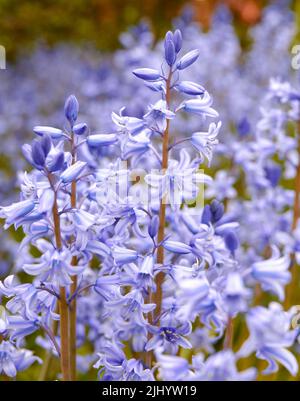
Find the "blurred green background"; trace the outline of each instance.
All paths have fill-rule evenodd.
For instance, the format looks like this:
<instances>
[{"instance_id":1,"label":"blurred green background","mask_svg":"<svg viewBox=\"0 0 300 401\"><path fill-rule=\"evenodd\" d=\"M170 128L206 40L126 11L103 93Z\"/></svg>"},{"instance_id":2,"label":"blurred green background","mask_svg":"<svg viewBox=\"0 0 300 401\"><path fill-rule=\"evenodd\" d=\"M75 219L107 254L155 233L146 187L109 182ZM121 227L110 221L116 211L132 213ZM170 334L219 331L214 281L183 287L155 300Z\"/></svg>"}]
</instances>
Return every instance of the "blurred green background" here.
<instances>
[{"instance_id":1,"label":"blurred green background","mask_svg":"<svg viewBox=\"0 0 300 401\"><path fill-rule=\"evenodd\" d=\"M227 4L233 12L236 26L242 42L247 34L247 27L252 25L259 21L262 9L265 5L275 3L271 0L143 0L41 0L0 0L1 39L0 44L5 46L8 60L14 60L18 53L27 51L38 43L52 45L58 42L71 42L82 46L86 43L92 43L98 48L104 51L110 51L119 46L118 37L121 32L145 18L149 21L155 34L156 38L162 37L166 30L170 28L173 19L179 15L185 5L190 4L194 6L195 12L195 20L202 24L205 28L209 28L210 20L215 8L222 3ZM290 5L300 13L300 0L293 0Z\"/></svg>"}]
</instances>

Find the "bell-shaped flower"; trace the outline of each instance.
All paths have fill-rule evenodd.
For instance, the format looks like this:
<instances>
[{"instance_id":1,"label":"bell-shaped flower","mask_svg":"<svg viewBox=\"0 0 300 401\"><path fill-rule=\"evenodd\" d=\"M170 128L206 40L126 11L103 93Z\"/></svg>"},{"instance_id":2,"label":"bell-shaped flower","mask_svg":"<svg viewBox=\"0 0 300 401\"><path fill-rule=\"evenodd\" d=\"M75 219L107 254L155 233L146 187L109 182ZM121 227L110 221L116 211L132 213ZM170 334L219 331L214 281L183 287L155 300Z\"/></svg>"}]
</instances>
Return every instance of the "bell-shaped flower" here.
<instances>
[{"instance_id":1,"label":"bell-shaped flower","mask_svg":"<svg viewBox=\"0 0 300 401\"><path fill-rule=\"evenodd\" d=\"M238 272L232 272L227 275L226 281L226 285L223 293L223 297L225 305L225 309L226 309L230 316L234 316L237 312L245 312L247 309L247 302L251 296L251 292L249 289L245 288L243 280L241 276Z\"/></svg>"},{"instance_id":2,"label":"bell-shaped flower","mask_svg":"<svg viewBox=\"0 0 300 401\"><path fill-rule=\"evenodd\" d=\"M214 147L219 143L217 137L222 124L220 121L218 124L210 123L208 132L197 132L191 135L191 141L192 145L196 148L199 153L201 157L202 161L206 158L209 166L211 163L213 152Z\"/></svg>"},{"instance_id":3,"label":"bell-shaped flower","mask_svg":"<svg viewBox=\"0 0 300 401\"><path fill-rule=\"evenodd\" d=\"M202 173L190 162L190 158L187 152L183 149L180 153L180 161L170 160L168 169L164 172L157 172L153 171L145 176L145 182L153 188L153 193L149 194L157 197L160 199L164 199L164 202L169 203L173 210L178 210L184 201L190 201L196 199L199 192L199 184L209 183L212 179L207 175Z\"/></svg>"},{"instance_id":4,"label":"bell-shaped flower","mask_svg":"<svg viewBox=\"0 0 300 401\"><path fill-rule=\"evenodd\" d=\"M193 347L188 340L184 336L190 334L191 330L191 326L188 322L178 327L168 326L164 326L160 327L152 326L149 327L149 331L153 334L151 338L147 343L145 347L145 351L149 352L150 351L161 347L164 349L167 343L175 352L179 346L188 349Z\"/></svg>"},{"instance_id":5,"label":"bell-shaped flower","mask_svg":"<svg viewBox=\"0 0 300 401\"><path fill-rule=\"evenodd\" d=\"M45 165L47 169L51 172L56 172L62 170L64 166L65 157L64 152L60 150L57 148L53 147L48 154L45 161Z\"/></svg>"},{"instance_id":6,"label":"bell-shaped flower","mask_svg":"<svg viewBox=\"0 0 300 401\"><path fill-rule=\"evenodd\" d=\"M298 371L298 364L294 355L286 349L294 344L298 335L297 330L290 330L292 314L294 311L284 312L280 304L273 302L267 307L258 306L251 309L247 314L247 325L250 333L249 337L238 352L238 357L245 357L256 351L256 357L267 361L269 365L263 372L265 374L270 374L278 370L278 363L282 364L294 377Z\"/></svg>"},{"instance_id":7,"label":"bell-shaped flower","mask_svg":"<svg viewBox=\"0 0 300 401\"><path fill-rule=\"evenodd\" d=\"M25 370L33 364L36 360L38 363L42 363L42 360L39 358L32 355L34 354L30 351L25 349L19 349L14 346L11 342L7 341L2 341L0 344L0 373L12 378L16 376L18 371L22 371Z\"/></svg>"},{"instance_id":8,"label":"bell-shaped flower","mask_svg":"<svg viewBox=\"0 0 300 401\"><path fill-rule=\"evenodd\" d=\"M82 231L86 231L90 229L96 222L96 217L90 213L81 209L76 209L72 214L73 216L74 224L76 228Z\"/></svg>"},{"instance_id":9,"label":"bell-shaped flower","mask_svg":"<svg viewBox=\"0 0 300 401\"><path fill-rule=\"evenodd\" d=\"M167 119L172 119L175 117L175 113L172 112L167 106L167 105L166 101L161 99L161 100L157 101L154 105L148 106L149 111L144 115L144 120L146 121L148 126L157 131L161 133L165 131L167 124Z\"/></svg>"},{"instance_id":10,"label":"bell-shaped flower","mask_svg":"<svg viewBox=\"0 0 300 401\"><path fill-rule=\"evenodd\" d=\"M86 162L81 161L77 161L77 162L69 167L65 170L63 172L60 176L61 179L63 183L69 183L78 179L81 174L85 168L87 164Z\"/></svg>"},{"instance_id":11,"label":"bell-shaped flower","mask_svg":"<svg viewBox=\"0 0 300 401\"><path fill-rule=\"evenodd\" d=\"M28 274L36 276L39 276L40 281L43 282L51 281L58 285L63 286L71 285L72 281L70 275L76 275L81 274L85 267L80 265L72 266L71 262L72 256L69 251L65 250L61 251L55 250L48 245L43 255L33 263L25 263L23 266L24 271Z\"/></svg>"},{"instance_id":12,"label":"bell-shaped flower","mask_svg":"<svg viewBox=\"0 0 300 401\"><path fill-rule=\"evenodd\" d=\"M193 365L195 372L194 380L207 381L250 381L255 380L257 372L255 368L250 368L243 371L239 372L236 365L238 359L236 355L230 350L222 350L224 351L217 352L209 356L204 362L202 357L197 356L193 357Z\"/></svg>"},{"instance_id":13,"label":"bell-shaped flower","mask_svg":"<svg viewBox=\"0 0 300 401\"><path fill-rule=\"evenodd\" d=\"M21 342L24 338L25 337L37 331L40 327L39 321L37 320L32 321L27 319L25 319L21 316L16 316L10 315L8 321L9 319L9 330L12 332L10 336L11 341L16 341L16 345L19 346Z\"/></svg>"},{"instance_id":14,"label":"bell-shaped flower","mask_svg":"<svg viewBox=\"0 0 300 401\"><path fill-rule=\"evenodd\" d=\"M112 255L116 264L118 265L122 265L128 263L134 262L137 260L138 256L138 252L135 250L133 250L125 248L119 246L115 246L112 251Z\"/></svg>"},{"instance_id":15,"label":"bell-shaped flower","mask_svg":"<svg viewBox=\"0 0 300 401\"><path fill-rule=\"evenodd\" d=\"M289 256L285 255L281 257L278 248L273 247L273 254L270 259L257 262L254 263L251 268L251 274L253 278L259 282L264 290L275 294L279 297L280 301L283 301L285 296L284 291L285 285L287 285L291 278L291 273L289 272L290 260Z\"/></svg>"},{"instance_id":16,"label":"bell-shaped flower","mask_svg":"<svg viewBox=\"0 0 300 401\"><path fill-rule=\"evenodd\" d=\"M192 113L204 116L207 116L215 118L218 117L218 112L211 107L212 103L212 100L208 92L205 92L203 96L199 96L195 98L190 100L186 100L181 103L176 110L176 111L183 110L189 113Z\"/></svg>"},{"instance_id":17,"label":"bell-shaped flower","mask_svg":"<svg viewBox=\"0 0 300 401\"><path fill-rule=\"evenodd\" d=\"M190 374L189 364L187 359L179 356L173 355L168 355L157 352L156 357L159 369L159 376L162 380L167 381L177 381L186 380L189 378Z\"/></svg>"},{"instance_id":18,"label":"bell-shaped flower","mask_svg":"<svg viewBox=\"0 0 300 401\"><path fill-rule=\"evenodd\" d=\"M9 206L3 207L0 208L0 217L6 219L5 226L3 227L7 228L12 224L14 224L17 220L26 216L32 212L35 207L35 203L33 200L29 199L27 200L26 200L14 203Z\"/></svg>"}]
</instances>

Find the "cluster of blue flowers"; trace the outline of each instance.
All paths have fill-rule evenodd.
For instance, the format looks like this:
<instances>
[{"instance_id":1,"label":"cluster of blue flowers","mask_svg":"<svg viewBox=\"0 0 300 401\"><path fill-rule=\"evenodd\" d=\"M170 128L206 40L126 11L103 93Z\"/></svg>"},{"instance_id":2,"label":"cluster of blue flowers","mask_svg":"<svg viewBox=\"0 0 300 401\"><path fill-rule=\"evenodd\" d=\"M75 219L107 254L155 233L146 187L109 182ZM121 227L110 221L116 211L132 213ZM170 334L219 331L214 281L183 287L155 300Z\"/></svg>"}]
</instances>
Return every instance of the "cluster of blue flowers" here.
<instances>
[{"instance_id":1,"label":"cluster of blue flowers","mask_svg":"<svg viewBox=\"0 0 300 401\"><path fill-rule=\"evenodd\" d=\"M298 267L300 250L300 148L298 136L300 92L290 83L275 78L271 80L267 96L263 96L263 81L269 78L267 72L253 67L254 58L266 48L254 47L243 70L250 78L246 84L236 67L227 78L218 82L202 79L203 70L212 68L227 71L235 64L240 52L227 12L220 10L208 42L216 47L221 34L228 36L228 46L202 69L203 34L183 16L177 23L180 28L166 34L164 41L151 51L152 36L144 25L121 37L126 49L115 55L121 67L135 65L122 84L123 96L107 99L119 85L103 72L106 92L99 128L94 113L98 112L94 102L88 112L80 113L78 99L72 94L65 102L62 126L34 125L36 138L21 148L29 171L19 174L20 198L11 205L0 207L0 216L4 221L4 228L22 228L25 235L14 256L14 271L0 282L0 295L4 303L0 308L0 373L12 378L35 362L46 363L26 348L27 339L33 336L37 345L45 350L45 358L58 358L61 368L57 375L64 380L75 380L79 372L84 373L93 368L100 380L251 380L285 370L290 376L297 377L299 356L297 315ZM277 45L284 52L291 36L290 16L284 15L286 31ZM85 93L94 98L103 95L97 88L84 82ZM208 83L220 108L214 106L212 97L202 82ZM281 17L276 8L271 8L266 15L276 15L280 25ZM260 27L255 33L261 46L261 37ZM21 280L21 272L26 272L27 283ZM272 36L274 26L266 22ZM105 113L110 106L110 123ZM76 350L82 348L86 351L76 355ZM136 63L137 47L141 54Z\"/></svg>"}]
</instances>

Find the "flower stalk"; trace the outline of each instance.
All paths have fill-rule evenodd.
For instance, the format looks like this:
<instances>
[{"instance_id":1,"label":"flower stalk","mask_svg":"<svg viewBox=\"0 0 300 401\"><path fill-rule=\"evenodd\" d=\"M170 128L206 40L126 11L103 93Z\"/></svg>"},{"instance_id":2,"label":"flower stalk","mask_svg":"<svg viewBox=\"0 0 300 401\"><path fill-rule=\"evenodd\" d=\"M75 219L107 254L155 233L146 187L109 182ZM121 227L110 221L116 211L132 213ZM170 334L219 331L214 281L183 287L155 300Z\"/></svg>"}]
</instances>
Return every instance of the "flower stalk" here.
<instances>
[{"instance_id":1,"label":"flower stalk","mask_svg":"<svg viewBox=\"0 0 300 401\"><path fill-rule=\"evenodd\" d=\"M286 293L285 307L290 308L294 304L300 303L295 299L299 291L299 268L296 262L294 252L291 255L291 270L292 276L291 281L287 288ZM295 190L293 212L293 216L291 229L292 233L296 228L300 217L300 119L298 125L298 136L297 141L298 159L298 163L296 171L295 184Z\"/></svg>"},{"instance_id":2,"label":"flower stalk","mask_svg":"<svg viewBox=\"0 0 300 401\"><path fill-rule=\"evenodd\" d=\"M157 275L156 280L157 290L153 297L153 301L156 305L156 308L154 316L154 320L159 324L159 318L161 314L162 292L162 285L164 277L164 273L161 272ZM169 129L170 121L168 118L166 121L166 128L163 137L162 160L162 171L165 172L168 167L169 147ZM166 199L167 198L163 197L160 204L159 217L158 242L160 244L164 239L165 234L166 214ZM170 68L166 84L166 103L168 110L170 106L170 91L172 75L172 69ZM164 264L164 249L162 245L160 245L157 251L157 264Z\"/></svg>"},{"instance_id":3,"label":"flower stalk","mask_svg":"<svg viewBox=\"0 0 300 401\"><path fill-rule=\"evenodd\" d=\"M65 287L60 287L59 294L60 298L59 302L60 324L60 335L61 339L60 350L61 354L60 359L62 375L64 381L70 381L70 371L69 348L69 310L67 300L66 291ZM54 193L54 200L52 212L53 216L54 231L57 250L62 250L62 242L60 224L60 219L58 211L57 198L57 194L53 187ZM49 180L52 186L52 178L49 173Z\"/></svg>"},{"instance_id":4,"label":"flower stalk","mask_svg":"<svg viewBox=\"0 0 300 401\"><path fill-rule=\"evenodd\" d=\"M71 301L69 305L70 313L69 311L70 329L70 366L71 380L76 380L76 331L77 309L76 296L74 296ZM76 193L77 187L75 179L71 184L71 209L76 208L76 197L77 199ZM71 136L72 158L72 165L76 164L76 150L74 136L73 132ZM75 275L72 282L71 287L70 296L76 293L77 287L77 276ZM73 266L77 266L77 257L73 256L71 262Z\"/></svg>"}]
</instances>

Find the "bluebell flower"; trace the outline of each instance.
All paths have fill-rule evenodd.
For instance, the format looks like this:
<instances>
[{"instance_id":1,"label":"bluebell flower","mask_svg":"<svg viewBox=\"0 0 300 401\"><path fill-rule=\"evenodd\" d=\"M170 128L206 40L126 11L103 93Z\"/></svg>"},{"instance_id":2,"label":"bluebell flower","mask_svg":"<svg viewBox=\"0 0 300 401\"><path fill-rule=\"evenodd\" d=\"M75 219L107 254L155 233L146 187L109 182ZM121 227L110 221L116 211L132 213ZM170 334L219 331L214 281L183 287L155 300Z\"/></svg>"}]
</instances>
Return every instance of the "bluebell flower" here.
<instances>
[{"instance_id":1,"label":"bluebell flower","mask_svg":"<svg viewBox=\"0 0 300 401\"><path fill-rule=\"evenodd\" d=\"M42 144L40 141L34 140L31 147L31 155L33 163L33 164L37 169L42 170L44 167L46 157L45 152L43 148Z\"/></svg>"},{"instance_id":2,"label":"bluebell flower","mask_svg":"<svg viewBox=\"0 0 300 401\"><path fill-rule=\"evenodd\" d=\"M236 251L239 245L238 237L237 236L235 232L233 231L228 230L224 235L224 238L226 246L233 256L235 255L235 251Z\"/></svg>"},{"instance_id":3,"label":"bluebell flower","mask_svg":"<svg viewBox=\"0 0 300 401\"><path fill-rule=\"evenodd\" d=\"M219 115L217 111L210 107L212 104L212 100L208 92L205 92L203 96L199 96L194 99L186 100L181 103L177 108L176 111L183 110L189 113L192 113L204 116L207 116L215 118Z\"/></svg>"},{"instance_id":4,"label":"bluebell flower","mask_svg":"<svg viewBox=\"0 0 300 401\"><path fill-rule=\"evenodd\" d=\"M275 294L279 297L280 301L283 301L285 296L284 291L284 286L288 284L291 278L291 273L288 271L290 266L290 258L286 255L281 257L278 249L273 246L273 254L270 259L256 262L251 266L251 274L255 280L257 280L265 291L269 291Z\"/></svg>"},{"instance_id":5,"label":"bluebell flower","mask_svg":"<svg viewBox=\"0 0 300 401\"><path fill-rule=\"evenodd\" d=\"M16 345L19 347L21 343L24 338L25 337L35 332L39 329L40 325L39 321L37 319L32 321L28 319L25 319L20 316L9 316L8 321L9 319L9 328L12 332L10 336L10 338L12 342L16 342Z\"/></svg>"},{"instance_id":6,"label":"bluebell flower","mask_svg":"<svg viewBox=\"0 0 300 401\"><path fill-rule=\"evenodd\" d=\"M239 121L237 127L238 132L241 137L247 136L250 132L251 128L250 124L247 118L245 117Z\"/></svg>"},{"instance_id":7,"label":"bluebell flower","mask_svg":"<svg viewBox=\"0 0 300 401\"><path fill-rule=\"evenodd\" d=\"M70 95L66 100L64 108L65 115L69 122L72 128L78 116L79 107L79 104L77 99L74 95Z\"/></svg>"},{"instance_id":8,"label":"bluebell flower","mask_svg":"<svg viewBox=\"0 0 300 401\"><path fill-rule=\"evenodd\" d=\"M182 347L188 349L193 347L188 340L184 336L190 334L191 328L190 324L187 323L177 327L169 326L165 326L159 327L153 326L149 327L149 330L152 334L152 338L146 343L145 350L148 352L154 349L158 349L160 347L165 348L163 347L170 346L174 350L178 350L178 347Z\"/></svg>"},{"instance_id":9,"label":"bluebell flower","mask_svg":"<svg viewBox=\"0 0 300 401\"><path fill-rule=\"evenodd\" d=\"M146 81L150 81L150 82L159 80L161 79L161 75L159 71L154 69L146 68L138 68L133 71L133 74L137 77Z\"/></svg>"},{"instance_id":10,"label":"bluebell flower","mask_svg":"<svg viewBox=\"0 0 300 401\"><path fill-rule=\"evenodd\" d=\"M182 93L187 94L192 96L203 95L205 92L205 88L204 88L200 85L190 81L182 81L180 82L174 86L175 89Z\"/></svg>"},{"instance_id":11,"label":"bluebell flower","mask_svg":"<svg viewBox=\"0 0 300 401\"><path fill-rule=\"evenodd\" d=\"M173 41L173 37L172 39L170 39L166 37L164 44L165 48L165 58L167 63L170 67L175 63L176 59L176 55L175 46Z\"/></svg>"},{"instance_id":12,"label":"bluebell flower","mask_svg":"<svg viewBox=\"0 0 300 401\"><path fill-rule=\"evenodd\" d=\"M116 264L119 265L120 265L137 261L138 256L138 252L136 250L126 249L128 248L123 248L119 246L115 246L112 251L112 255Z\"/></svg>"},{"instance_id":13,"label":"bluebell flower","mask_svg":"<svg viewBox=\"0 0 300 401\"><path fill-rule=\"evenodd\" d=\"M202 356L200 356L200 362L198 357L193 357L193 366L195 369L195 373L194 380L215 381L253 381L256 377L257 373L255 368L250 368L240 372L237 369L236 363L238 358L236 356L231 350L224 350L209 356L204 362Z\"/></svg>"},{"instance_id":14,"label":"bluebell flower","mask_svg":"<svg viewBox=\"0 0 300 401\"><path fill-rule=\"evenodd\" d=\"M56 172L62 170L64 166L65 161L65 157L64 152L61 151L55 148L52 148L49 152L46 158L45 163L46 168L51 172Z\"/></svg>"},{"instance_id":15,"label":"bluebell flower","mask_svg":"<svg viewBox=\"0 0 300 401\"><path fill-rule=\"evenodd\" d=\"M275 187L277 186L280 179L281 178L282 170L280 166L274 163L268 165L264 168L266 176L266 177L270 182L273 187Z\"/></svg>"},{"instance_id":16,"label":"bluebell flower","mask_svg":"<svg viewBox=\"0 0 300 401\"><path fill-rule=\"evenodd\" d=\"M85 267L86 266L72 266L71 262L72 256L70 252L66 249L61 251L53 249L52 244L47 244L41 240L37 240L37 246L41 245L44 249L43 255L33 263L25 263L23 266L24 271L28 274L36 276L39 276L40 281L45 282L49 281L61 286L69 286L72 282L70 275L80 274Z\"/></svg>"},{"instance_id":17,"label":"bluebell flower","mask_svg":"<svg viewBox=\"0 0 300 401\"><path fill-rule=\"evenodd\" d=\"M154 105L148 106L149 110L144 116L145 121L147 122L148 126L157 130L158 132L162 133L166 130L167 119L172 119L176 116L175 115L172 111L168 109L167 104L165 100L158 100Z\"/></svg>"},{"instance_id":18,"label":"bluebell flower","mask_svg":"<svg viewBox=\"0 0 300 401\"><path fill-rule=\"evenodd\" d=\"M33 130L36 134L41 136L45 135L49 135L51 138L56 139L61 139L65 135L63 131L61 129L52 127L44 126L35 126L33 129Z\"/></svg>"},{"instance_id":19,"label":"bluebell flower","mask_svg":"<svg viewBox=\"0 0 300 401\"><path fill-rule=\"evenodd\" d=\"M123 115L124 109L125 108L121 108L119 115L113 112L112 113L112 119L115 124L123 130L127 131L128 132L133 136L138 134L142 132L147 128L146 123L144 120L139 118L125 115Z\"/></svg>"},{"instance_id":20,"label":"bluebell flower","mask_svg":"<svg viewBox=\"0 0 300 401\"><path fill-rule=\"evenodd\" d=\"M65 170L61 173L60 177L63 183L69 183L77 179L81 174L87 165L87 163L86 162L78 161L76 163L70 166Z\"/></svg>"},{"instance_id":21,"label":"bluebell flower","mask_svg":"<svg viewBox=\"0 0 300 401\"><path fill-rule=\"evenodd\" d=\"M90 135L87 139L87 144L91 147L107 146L110 145L115 144L118 140L117 136L114 134L92 134L94 135Z\"/></svg>"},{"instance_id":22,"label":"bluebell flower","mask_svg":"<svg viewBox=\"0 0 300 401\"><path fill-rule=\"evenodd\" d=\"M26 216L30 213L32 212L35 207L35 203L32 199L28 199L26 200L14 203L12 205L4 207L1 207L0 212L0 217L4 218L6 219L5 228L7 228L12 224L13 224L18 220L16 219L22 218Z\"/></svg>"},{"instance_id":23,"label":"bluebell flower","mask_svg":"<svg viewBox=\"0 0 300 401\"><path fill-rule=\"evenodd\" d=\"M190 162L190 158L185 150L181 150L180 155L180 160L170 160L169 165L166 171L156 173L155 171L145 176L146 183L152 187L156 195L160 199L165 197L165 201L169 203L173 210L178 209L184 201L190 201L196 198L199 192L199 184L202 183L202 184L211 182L211 177L198 171Z\"/></svg>"},{"instance_id":24,"label":"bluebell flower","mask_svg":"<svg viewBox=\"0 0 300 401\"><path fill-rule=\"evenodd\" d=\"M15 377L18 371L22 371L25 370L35 362L42 363L42 361L40 358L33 356L33 353L31 351L23 349L17 349L13 344L8 341L2 341L0 344L0 374L3 374L9 377Z\"/></svg>"},{"instance_id":25,"label":"bluebell flower","mask_svg":"<svg viewBox=\"0 0 300 401\"><path fill-rule=\"evenodd\" d=\"M144 369L141 362L134 359L127 360L125 355L121 348L115 343L113 343L109 346L106 346L103 350L103 352L98 354L99 358L98 362L94 366L97 370L100 366L99 376L104 371L103 377L102 375L101 380L108 381L108 380L129 381L150 381L154 380L152 372L148 369Z\"/></svg>"},{"instance_id":26,"label":"bluebell flower","mask_svg":"<svg viewBox=\"0 0 300 401\"><path fill-rule=\"evenodd\" d=\"M73 126L73 130L74 134L79 135L83 135L87 132L88 128L87 124L85 123L80 123L78 124L77 124Z\"/></svg>"},{"instance_id":27,"label":"bluebell flower","mask_svg":"<svg viewBox=\"0 0 300 401\"><path fill-rule=\"evenodd\" d=\"M157 360L159 368L159 376L162 380L169 381L173 381L186 380L190 378L190 373L189 364L186 358L174 355L170 355L159 353L157 353Z\"/></svg>"},{"instance_id":28,"label":"bluebell flower","mask_svg":"<svg viewBox=\"0 0 300 401\"><path fill-rule=\"evenodd\" d=\"M176 54L177 52L178 54L182 47L182 35L180 30L178 29L176 29L173 35L173 40L175 47Z\"/></svg>"},{"instance_id":29,"label":"bluebell flower","mask_svg":"<svg viewBox=\"0 0 300 401\"><path fill-rule=\"evenodd\" d=\"M191 65L198 59L199 55L199 50L192 50L186 54L178 61L176 66L178 70L182 70L190 66Z\"/></svg>"},{"instance_id":30,"label":"bluebell flower","mask_svg":"<svg viewBox=\"0 0 300 401\"><path fill-rule=\"evenodd\" d=\"M210 165L212 160L212 156L214 147L219 143L217 137L222 124L220 121L217 125L213 123L209 124L209 129L207 133L203 132L197 132L193 134L192 133L191 142L200 154L202 161L206 158L208 162L208 165Z\"/></svg>"},{"instance_id":31,"label":"bluebell flower","mask_svg":"<svg viewBox=\"0 0 300 401\"><path fill-rule=\"evenodd\" d=\"M239 312L245 312L247 309L248 305L247 305L251 295L251 291L249 289L245 288L243 280L241 276L238 272L232 272L228 274L226 280L226 284L223 295L226 309L228 313L232 316Z\"/></svg>"},{"instance_id":32,"label":"bluebell flower","mask_svg":"<svg viewBox=\"0 0 300 401\"><path fill-rule=\"evenodd\" d=\"M290 330L292 312L284 312L280 304L273 302L266 308L259 306L251 309L247 314L247 323L250 333L249 337L238 352L238 357L245 357L256 351L257 358L268 361L268 367L262 372L265 374L270 374L278 370L278 363L282 364L294 377L298 371L298 364L294 355L285 348L292 346L295 342L298 334L296 330Z\"/></svg>"}]
</instances>

